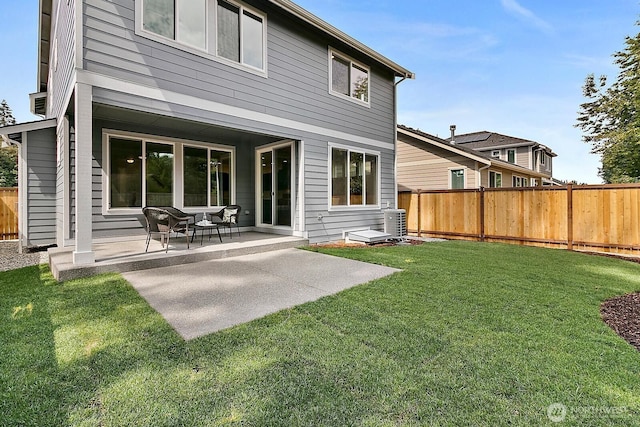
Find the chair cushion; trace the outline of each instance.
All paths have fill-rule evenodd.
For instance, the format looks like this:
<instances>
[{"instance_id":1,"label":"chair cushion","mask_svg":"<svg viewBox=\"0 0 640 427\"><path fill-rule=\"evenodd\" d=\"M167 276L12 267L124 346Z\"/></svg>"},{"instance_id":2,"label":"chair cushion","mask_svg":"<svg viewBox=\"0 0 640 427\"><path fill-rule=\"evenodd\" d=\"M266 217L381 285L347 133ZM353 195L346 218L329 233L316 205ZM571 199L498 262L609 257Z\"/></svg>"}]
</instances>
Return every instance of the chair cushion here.
<instances>
[{"instance_id":1,"label":"chair cushion","mask_svg":"<svg viewBox=\"0 0 640 427\"><path fill-rule=\"evenodd\" d=\"M223 218L222 217L223 222L228 223L235 223L236 221L236 215L238 210L236 209L224 209Z\"/></svg>"}]
</instances>

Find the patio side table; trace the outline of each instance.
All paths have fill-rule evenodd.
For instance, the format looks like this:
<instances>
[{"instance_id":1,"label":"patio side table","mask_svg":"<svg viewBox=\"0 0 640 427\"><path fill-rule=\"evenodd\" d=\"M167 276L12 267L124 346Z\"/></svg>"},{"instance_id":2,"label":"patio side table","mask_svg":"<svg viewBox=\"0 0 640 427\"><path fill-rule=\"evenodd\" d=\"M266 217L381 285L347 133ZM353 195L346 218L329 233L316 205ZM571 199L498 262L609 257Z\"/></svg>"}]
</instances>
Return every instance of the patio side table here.
<instances>
[{"instance_id":1,"label":"patio side table","mask_svg":"<svg viewBox=\"0 0 640 427\"><path fill-rule=\"evenodd\" d=\"M216 229L220 242L222 243L221 235L219 229L219 223L207 221L201 221L194 224L195 231L192 237L192 242L199 229L201 232L201 246L203 243L203 238L206 229L209 233L208 239L210 240L213 229Z\"/></svg>"}]
</instances>

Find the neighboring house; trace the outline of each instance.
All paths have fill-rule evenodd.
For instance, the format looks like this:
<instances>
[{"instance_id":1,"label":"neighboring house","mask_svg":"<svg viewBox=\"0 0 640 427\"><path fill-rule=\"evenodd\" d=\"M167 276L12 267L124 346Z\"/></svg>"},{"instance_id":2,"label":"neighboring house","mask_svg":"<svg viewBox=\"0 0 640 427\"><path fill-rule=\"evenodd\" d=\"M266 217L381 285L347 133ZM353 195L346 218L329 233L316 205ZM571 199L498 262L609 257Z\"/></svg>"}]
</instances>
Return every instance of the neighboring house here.
<instances>
[{"instance_id":1,"label":"neighboring house","mask_svg":"<svg viewBox=\"0 0 640 427\"><path fill-rule=\"evenodd\" d=\"M458 144L452 144L448 141L418 130L399 124L397 132L397 179L399 191L463 189L537 186L542 185L542 181L547 175L496 158L492 158Z\"/></svg>"},{"instance_id":2,"label":"neighboring house","mask_svg":"<svg viewBox=\"0 0 640 427\"><path fill-rule=\"evenodd\" d=\"M555 185L552 177L553 173L553 158L557 156L550 148L534 141L514 137L486 131L457 135L454 134L455 126L452 126L452 137L447 140L459 146L475 150L492 158L498 159L521 166L530 170L544 174L543 181L543 185Z\"/></svg>"},{"instance_id":3,"label":"neighboring house","mask_svg":"<svg viewBox=\"0 0 640 427\"><path fill-rule=\"evenodd\" d=\"M341 238L342 230L357 227L383 228L383 209L397 206L395 171L396 85L414 74L287 0L70 0L64 1L40 0L38 92L31 95L32 110L47 120L10 127L1 132L21 145L21 237L23 246L45 245L74 246L74 264L94 263L93 240L144 233L141 207L148 205L172 205L189 212L215 211L227 204L242 205L241 226L263 231L301 236L317 242Z\"/></svg>"}]
</instances>

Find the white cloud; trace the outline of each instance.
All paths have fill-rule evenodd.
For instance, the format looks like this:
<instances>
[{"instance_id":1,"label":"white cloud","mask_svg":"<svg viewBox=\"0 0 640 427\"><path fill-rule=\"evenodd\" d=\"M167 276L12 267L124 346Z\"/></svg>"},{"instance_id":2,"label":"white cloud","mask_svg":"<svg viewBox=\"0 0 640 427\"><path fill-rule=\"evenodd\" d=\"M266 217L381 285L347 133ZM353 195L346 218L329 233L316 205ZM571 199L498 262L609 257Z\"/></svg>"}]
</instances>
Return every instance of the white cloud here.
<instances>
[{"instance_id":1,"label":"white cloud","mask_svg":"<svg viewBox=\"0 0 640 427\"><path fill-rule=\"evenodd\" d=\"M553 29L551 25L536 15L535 13L519 4L516 0L501 0L502 5L509 13L513 14L546 33L549 33L553 31Z\"/></svg>"}]
</instances>

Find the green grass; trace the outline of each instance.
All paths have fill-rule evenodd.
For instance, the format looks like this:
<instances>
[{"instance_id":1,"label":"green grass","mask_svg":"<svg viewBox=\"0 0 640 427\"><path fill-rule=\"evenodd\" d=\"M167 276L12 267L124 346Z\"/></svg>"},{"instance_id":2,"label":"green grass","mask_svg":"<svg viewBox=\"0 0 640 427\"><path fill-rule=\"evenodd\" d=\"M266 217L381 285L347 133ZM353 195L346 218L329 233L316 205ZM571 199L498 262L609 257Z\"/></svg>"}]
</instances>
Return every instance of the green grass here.
<instances>
[{"instance_id":1,"label":"green grass","mask_svg":"<svg viewBox=\"0 0 640 427\"><path fill-rule=\"evenodd\" d=\"M403 272L338 294L186 343L119 275L107 275L57 284L43 266L0 273L0 425L162 426L271 425L349 426L442 425L553 425L545 413L550 403L563 403L567 409L566 425L640 425L640 353L612 332L599 318L599 303L610 297L640 290L640 265L613 259L554 250L463 242L449 242L419 246L370 249L323 249L328 253L401 268Z\"/></svg>"}]
</instances>

